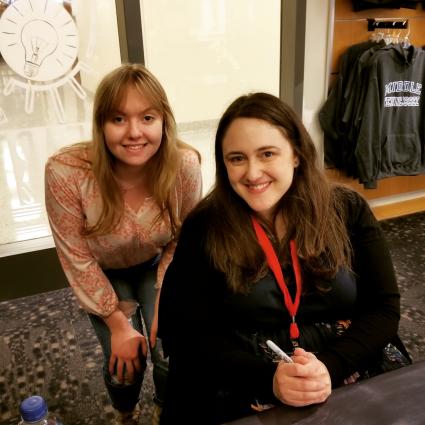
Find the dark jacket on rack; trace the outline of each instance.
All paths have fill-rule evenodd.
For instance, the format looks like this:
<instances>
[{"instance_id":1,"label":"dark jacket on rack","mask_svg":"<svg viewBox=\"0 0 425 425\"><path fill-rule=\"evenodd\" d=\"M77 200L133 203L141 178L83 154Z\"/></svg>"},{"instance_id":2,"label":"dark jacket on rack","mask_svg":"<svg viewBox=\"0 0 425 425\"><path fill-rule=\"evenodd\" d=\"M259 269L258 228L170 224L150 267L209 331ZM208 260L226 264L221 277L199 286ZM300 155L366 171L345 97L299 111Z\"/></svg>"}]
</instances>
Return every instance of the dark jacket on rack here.
<instances>
[{"instance_id":1,"label":"dark jacket on rack","mask_svg":"<svg viewBox=\"0 0 425 425\"><path fill-rule=\"evenodd\" d=\"M334 83L329 93L327 100L319 112L319 120L325 136L325 140L324 144L325 150L325 161L327 165L340 169L344 169L346 164L344 143L345 141L345 129L342 122L347 101L350 97L352 84L352 71L359 56L365 51L376 45L374 41L369 41L356 44L347 49L341 57L340 67L338 77Z\"/></svg>"},{"instance_id":2,"label":"dark jacket on rack","mask_svg":"<svg viewBox=\"0 0 425 425\"><path fill-rule=\"evenodd\" d=\"M406 49L400 44L391 44L377 51L373 57L368 70L368 80L366 85L363 89L365 94L361 109L361 119L355 153L360 182L364 184L366 188L375 188L377 179L399 175L415 175L425 173L425 108L422 90L425 80L425 51L411 45Z\"/></svg>"},{"instance_id":3,"label":"dark jacket on rack","mask_svg":"<svg viewBox=\"0 0 425 425\"><path fill-rule=\"evenodd\" d=\"M357 108L363 96L362 91L365 69L369 59L377 50L386 45L384 41L377 42L373 41L368 41L350 46L342 55L338 78L332 87L325 103L319 112L319 121L324 132L325 162L327 166L343 170L348 176L357 177L356 165L353 159L356 134L355 127Z\"/></svg>"}]
</instances>

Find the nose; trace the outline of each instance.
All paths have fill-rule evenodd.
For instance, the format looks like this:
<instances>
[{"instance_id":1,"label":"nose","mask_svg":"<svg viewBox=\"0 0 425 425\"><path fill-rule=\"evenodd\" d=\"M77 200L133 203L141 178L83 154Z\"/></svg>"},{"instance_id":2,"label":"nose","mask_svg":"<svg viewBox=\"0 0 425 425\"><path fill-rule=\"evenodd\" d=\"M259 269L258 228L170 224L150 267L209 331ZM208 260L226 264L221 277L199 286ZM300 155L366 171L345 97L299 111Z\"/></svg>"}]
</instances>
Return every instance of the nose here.
<instances>
[{"instance_id":1,"label":"nose","mask_svg":"<svg viewBox=\"0 0 425 425\"><path fill-rule=\"evenodd\" d=\"M143 127L141 122L137 119L133 119L129 121L129 129L128 127L129 137L132 139L137 139L141 137L143 133Z\"/></svg>"},{"instance_id":2,"label":"nose","mask_svg":"<svg viewBox=\"0 0 425 425\"><path fill-rule=\"evenodd\" d=\"M254 159L250 159L247 163L247 166L245 176L247 180L251 181L255 181L261 177L262 177L262 172L261 165L258 161Z\"/></svg>"}]
</instances>

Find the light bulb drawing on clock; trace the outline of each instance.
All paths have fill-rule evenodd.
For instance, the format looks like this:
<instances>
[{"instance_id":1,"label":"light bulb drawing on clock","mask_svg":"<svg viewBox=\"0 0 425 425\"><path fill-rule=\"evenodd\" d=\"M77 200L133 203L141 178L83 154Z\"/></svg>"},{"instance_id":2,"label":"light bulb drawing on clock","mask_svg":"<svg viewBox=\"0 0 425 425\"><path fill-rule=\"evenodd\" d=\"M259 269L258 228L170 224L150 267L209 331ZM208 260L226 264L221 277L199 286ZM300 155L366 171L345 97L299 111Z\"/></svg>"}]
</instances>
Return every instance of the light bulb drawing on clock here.
<instances>
[{"instance_id":1,"label":"light bulb drawing on clock","mask_svg":"<svg viewBox=\"0 0 425 425\"><path fill-rule=\"evenodd\" d=\"M78 60L79 39L77 27L72 17L62 5L55 0L17 0L7 7L0 18L0 53L5 61L15 74L6 81L3 91L4 96L11 95L15 89L25 89L25 102L24 109L29 114L33 112L36 92L47 92L50 96L59 121L64 123L65 117L63 104L58 90L61 86L69 85L77 96L81 99L86 99L86 93L76 77L81 70L91 72L90 67Z\"/></svg>"},{"instance_id":2,"label":"light bulb drawing on clock","mask_svg":"<svg viewBox=\"0 0 425 425\"><path fill-rule=\"evenodd\" d=\"M50 23L44 20L36 19L26 23L22 30L21 35L22 44L25 50L25 59L24 72L26 76L31 77L36 76L43 61L55 51L58 44L58 36L56 31Z\"/></svg>"}]
</instances>

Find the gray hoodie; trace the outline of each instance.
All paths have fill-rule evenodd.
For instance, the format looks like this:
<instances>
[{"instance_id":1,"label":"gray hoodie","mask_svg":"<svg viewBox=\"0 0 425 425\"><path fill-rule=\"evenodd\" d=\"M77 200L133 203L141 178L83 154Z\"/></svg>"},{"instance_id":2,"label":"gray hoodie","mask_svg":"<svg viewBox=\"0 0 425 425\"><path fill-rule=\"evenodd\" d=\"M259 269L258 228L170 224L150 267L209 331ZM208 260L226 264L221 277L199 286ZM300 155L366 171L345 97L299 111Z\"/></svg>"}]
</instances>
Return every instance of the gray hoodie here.
<instances>
[{"instance_id":1,"label":"gray hoodie","mask_svg":"<svg viewBox=\"0 0 425 425\"><path fill-rule=\"evenodd\" d=\"M425 51L411 45L406 49L400 44L391 44L377 51L371 61L366 86L362 89L366 90L360 116L359 131L355 150L355 154L360 182L367 188L375 188L379 179L392 176L403 175L415 175L425 173L425 112L424 97L422 91L425 81Z\"/></svg>"}]
</instances>

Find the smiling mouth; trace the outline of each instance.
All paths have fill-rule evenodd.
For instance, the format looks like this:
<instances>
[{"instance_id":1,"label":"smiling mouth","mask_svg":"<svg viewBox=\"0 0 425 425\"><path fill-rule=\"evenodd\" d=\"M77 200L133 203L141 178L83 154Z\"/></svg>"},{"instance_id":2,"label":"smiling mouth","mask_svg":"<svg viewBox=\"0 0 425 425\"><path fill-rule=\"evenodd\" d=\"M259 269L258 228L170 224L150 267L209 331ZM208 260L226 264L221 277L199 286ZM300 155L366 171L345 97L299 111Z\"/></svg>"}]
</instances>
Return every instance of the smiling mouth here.
<instances>
[{"instance_id":1,"label":"smiling mouth","mask_svg":"<svg viewBox=\"0 0 425 425\"><path fill-rule=\"evenodd\" d=\"M265 190L270 184L272 182L264 182L266 183L256 184L250 184L246 185L248 191L253 192L261 192Z\"/></svg>"},{"instance_id":2,"label":"smiling mouth","mask_svg":"<svg viewBox=\"0 0 425 425\"><path fill-rule=\"evenodd\" d=\"M127 150L135 152L142 150L143 148L147 146L147 143L143 144L131 145L123 145L123 147Z\"/></svg>"}]
</instances>

